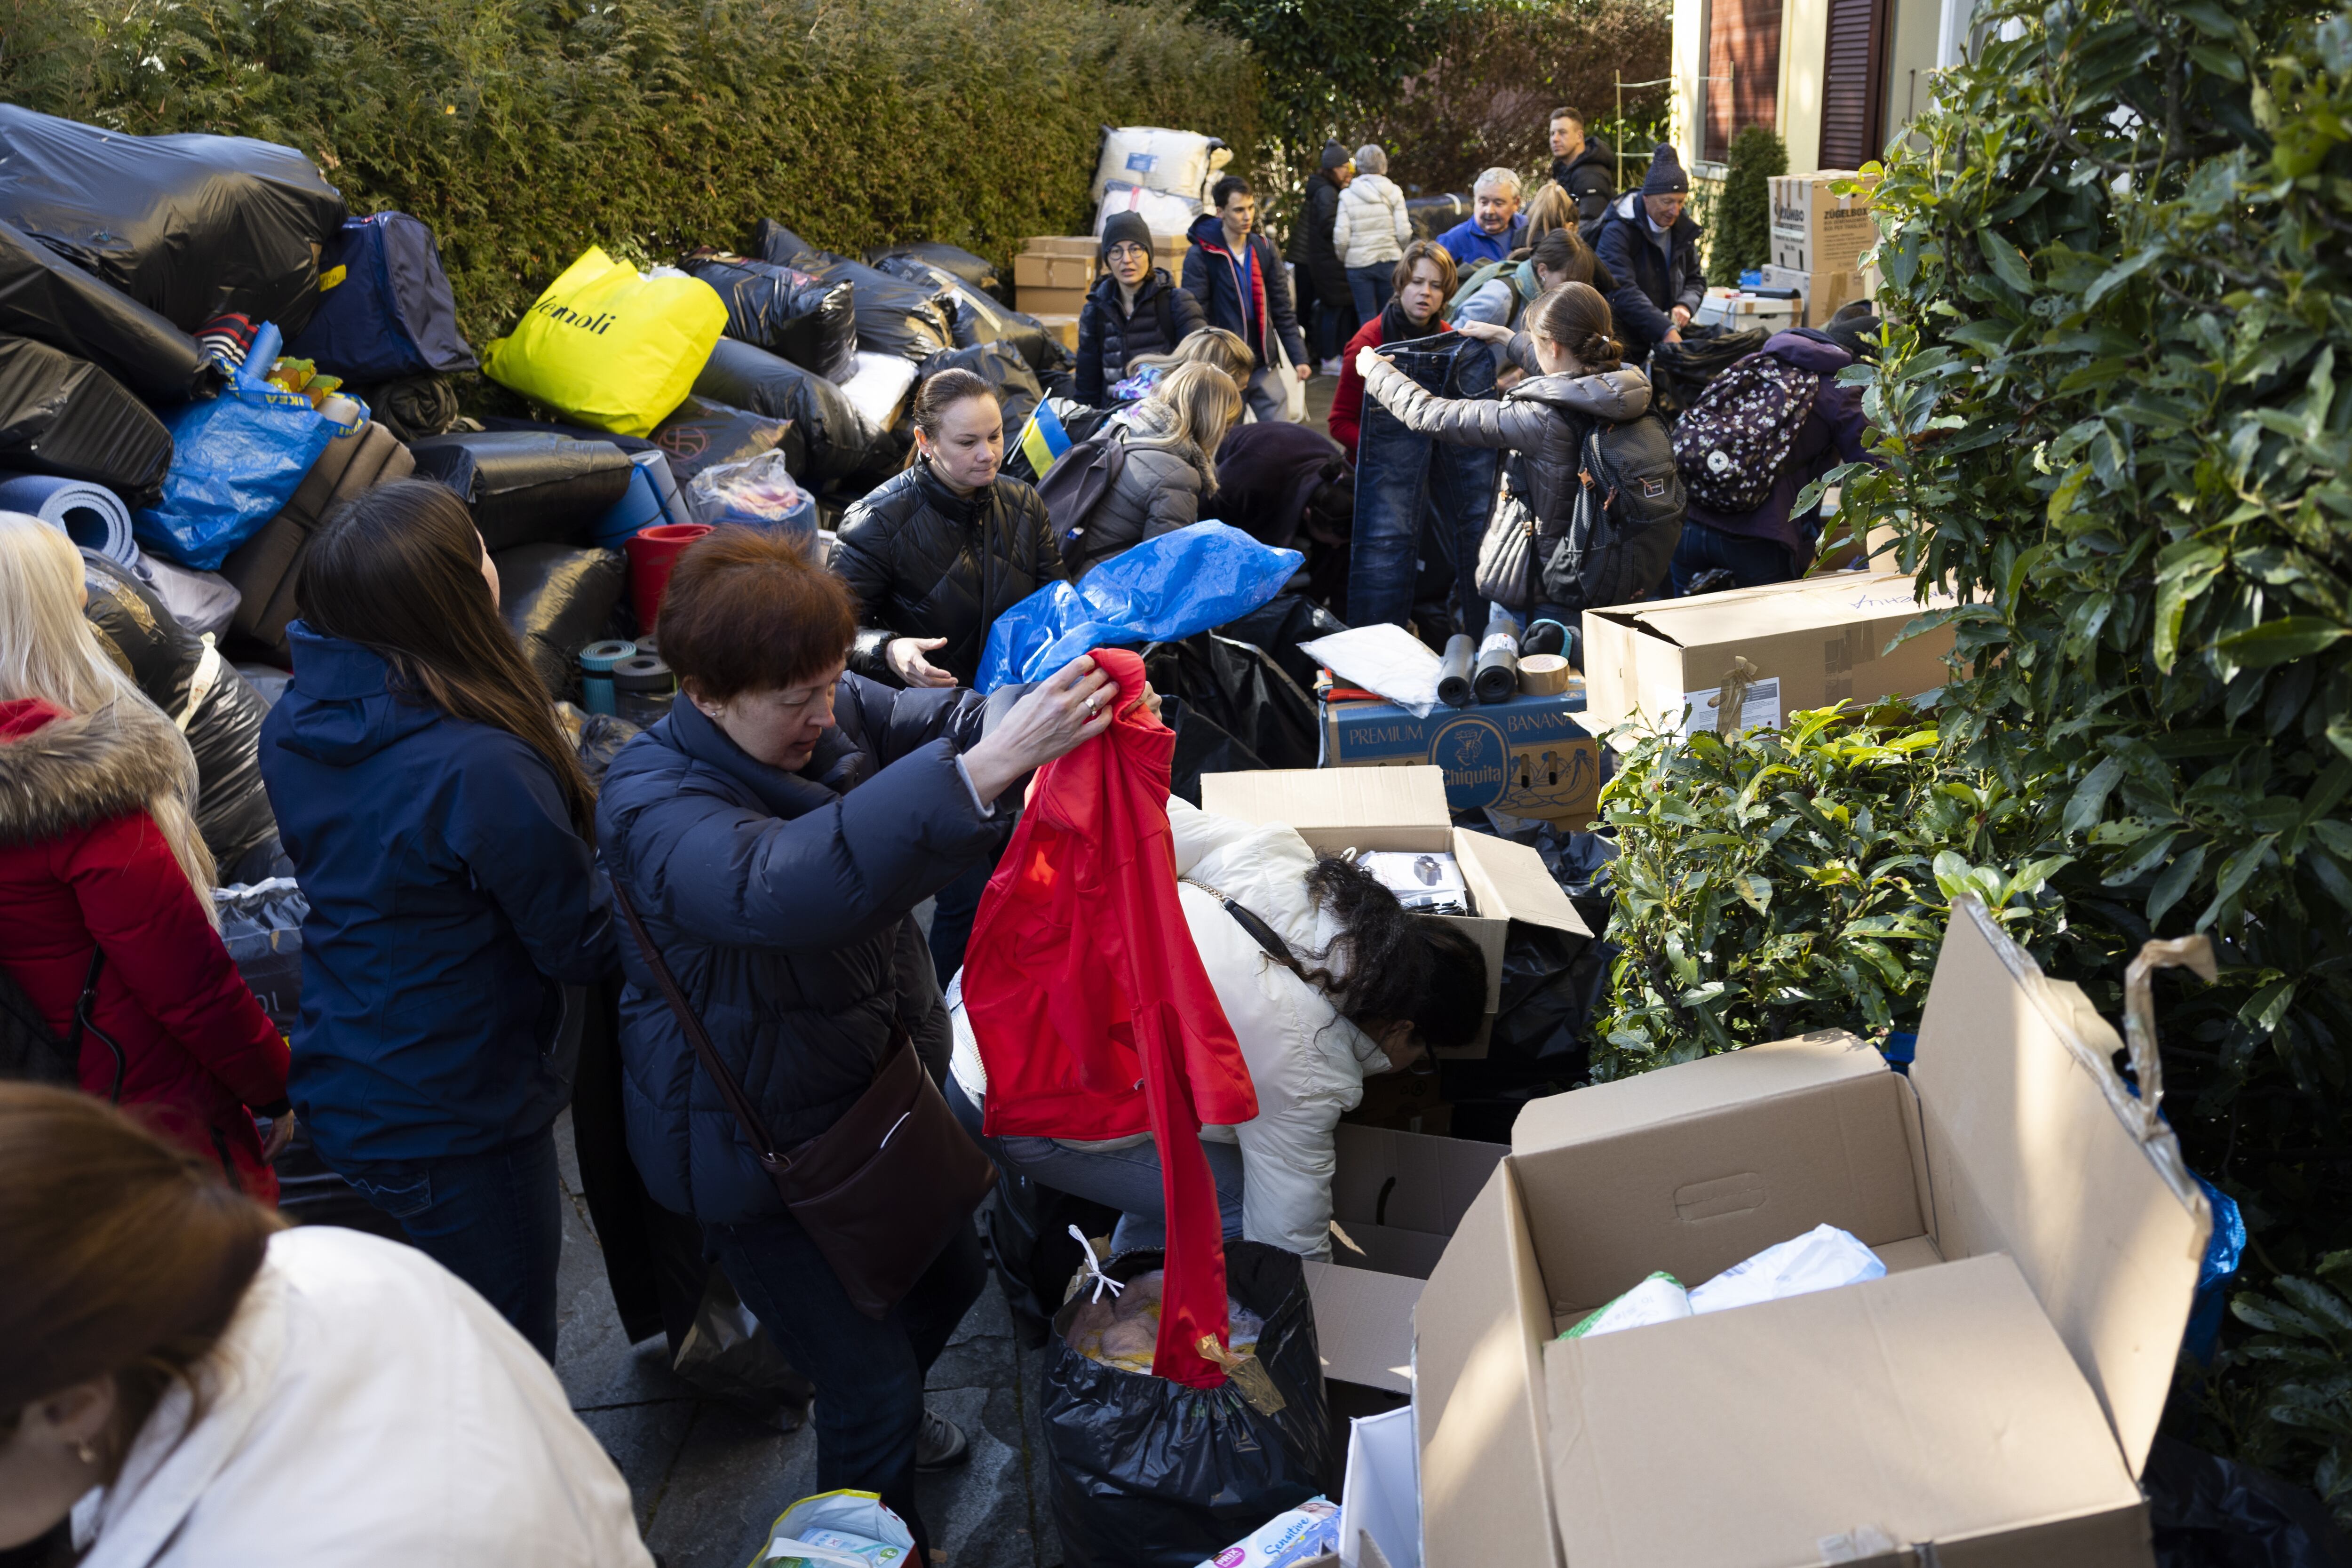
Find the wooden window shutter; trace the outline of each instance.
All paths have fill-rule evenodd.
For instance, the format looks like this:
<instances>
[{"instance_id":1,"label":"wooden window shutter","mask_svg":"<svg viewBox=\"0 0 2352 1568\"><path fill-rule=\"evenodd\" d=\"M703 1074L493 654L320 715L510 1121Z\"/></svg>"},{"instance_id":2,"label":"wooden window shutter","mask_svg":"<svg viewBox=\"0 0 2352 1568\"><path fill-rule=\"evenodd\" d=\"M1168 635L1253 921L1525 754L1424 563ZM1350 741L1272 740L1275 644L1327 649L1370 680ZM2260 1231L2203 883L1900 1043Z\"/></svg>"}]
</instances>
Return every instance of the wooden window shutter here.
<instances>
[{"instance_id":1,"label":"wooden window shutter","mask_svg":"<svg viewBox=\"0 0 2352 1568\"><path fill-rule=\"evenodd\" d=\"M1782 0L1715 0L1709 8L1708 81L1705 84L1706 126L1702 156L1712 163L1726 160L1732 137L1751 123L1777 130L1777 93L1780 68Z\"/></svg>"},{"instance_id":2,"label":"wooden window shutter","mask_svg":"<svg viewBox=\"0 0 2352 1568\"><path fill-rule=\"evenodd\" d=\"M1819 166L1824 169L1854 169L1881 155L1885 138L1884 63L1886 0L1830 0L1824 56Z\"/></svg>"}]
</instances>

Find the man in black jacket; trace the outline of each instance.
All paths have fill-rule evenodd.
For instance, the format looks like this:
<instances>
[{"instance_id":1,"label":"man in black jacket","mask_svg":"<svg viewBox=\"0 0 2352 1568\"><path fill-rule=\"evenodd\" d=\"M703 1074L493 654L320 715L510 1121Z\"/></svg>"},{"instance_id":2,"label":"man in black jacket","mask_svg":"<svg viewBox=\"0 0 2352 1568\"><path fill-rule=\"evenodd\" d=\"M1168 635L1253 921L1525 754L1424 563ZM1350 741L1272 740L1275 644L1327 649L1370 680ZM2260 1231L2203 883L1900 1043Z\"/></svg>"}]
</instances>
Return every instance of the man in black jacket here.
<instances>
[{"instance_id":1,"label":"man in black jacket","mask_svg":"<svg viewBox=\"0 0 2352 1568\"><path fill-rule=\"evenodd\" d=\"M1584 118L1577 109L1564 106L1552 110L1549 125L1552 180L1568 194L1575 206L1580 226L1598 225L1615 193L1614 153L1605 141L1587 137Z\"/></svg>"},{"instance_id":2,"label":"man in black jacket","mask_svg":"<svg viewBox=\"0 0 2352 1568\"><path fill-rule=\"evenodd\" d=\"M1302 289L1302 308L1312 303L1315 349L1324 375L1339 374L1338 351L1358 327L1346 269L1332 240L1341 192L1351 181L1355 172L1351 153L1334 141L1323 150L1318 172L1307 182L1300 220L1290 248L1289 259L1304 268L1310 289Z\"/></svg>"},{"instance_id":3,"label":"man in black jacket","mask_svg":"<svg viewBox=\"0 0 2352 1568\"><path fill-rule=\"evenodd\" d=\"M1676 342L1704 300L1706 282L1698 247L1700 227L1686 213L1689 182L1671 145L1659 143L1641 190L1621 196L1608 207L1594 248L1599 259L1614 276L1618 285L1609 299L1627 362L1640 363L1660 342Z\"/></svg>"},{"instance_id":4,"label":"man in black jacket","mask_svg":"<svg viewBox=\"0 0 2352 1568\"><path fill-rule=\"evenodd\" d=\"M1297 321L1284 264L1272 243L1255 232L1255 196L1244 180L1228 174L1211 187L1214 211L1196 220L1187 235L1192 243L1183 263L1183 287L1201 303L1208 325L1236 332L1257 357L1257 367L1243 394L1261 422L1288 419L1286 390L1275 380L1274 353L1286 354L1299 381L1307 380L1314 371Z\"/></svg>"}]
</instances>

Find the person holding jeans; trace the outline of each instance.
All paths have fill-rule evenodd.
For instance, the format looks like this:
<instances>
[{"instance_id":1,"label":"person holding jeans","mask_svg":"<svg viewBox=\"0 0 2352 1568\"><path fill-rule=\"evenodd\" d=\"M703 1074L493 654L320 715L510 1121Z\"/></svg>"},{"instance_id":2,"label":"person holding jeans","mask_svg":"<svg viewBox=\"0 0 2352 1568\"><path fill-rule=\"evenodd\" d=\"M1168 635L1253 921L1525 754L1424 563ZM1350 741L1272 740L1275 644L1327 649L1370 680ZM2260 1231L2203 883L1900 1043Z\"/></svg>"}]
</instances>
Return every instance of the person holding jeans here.
<instances>
[{"instance_id":1,"label":"person holding jeans","mask_svg":"<svg viewBox=\"0 0 2352 1568\"><path fill-rule=\"evenodd\" d=\"M498 612L498 577L463 500L434 480L403 480L368 492L331 518L309 546L299 590L303 616L289 628L297 673L262 728L260 770L310 910L303 925L301 1012L292 1041L291 1098L321 1158L427 1253L484 1296L544 1357L554 1356L561 1205L552 1124L569 1100L589 987L611 968L615 952L608 894L593 864L593 794L555 721L550 696Z\"/></svg>"}]
</instances>

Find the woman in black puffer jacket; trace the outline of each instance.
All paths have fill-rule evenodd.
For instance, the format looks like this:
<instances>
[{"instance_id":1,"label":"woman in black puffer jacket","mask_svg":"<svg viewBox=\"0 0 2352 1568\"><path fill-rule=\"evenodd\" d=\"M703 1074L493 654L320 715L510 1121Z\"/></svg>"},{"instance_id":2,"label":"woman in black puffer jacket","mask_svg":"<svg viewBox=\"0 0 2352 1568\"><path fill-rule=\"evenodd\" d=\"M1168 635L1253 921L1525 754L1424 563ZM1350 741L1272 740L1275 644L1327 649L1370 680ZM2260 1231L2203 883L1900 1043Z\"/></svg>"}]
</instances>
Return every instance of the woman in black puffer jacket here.
<instances>
[{"instance_id":1,"label":"woman in black puffer jacket","mask_svg":"<svg viewBox=\"0 0 2352 1568\"><path fill-rule=\"evenodd\" d=\"M848 510L830 561L856 600L859 626L848 668L869 679L907 688L971 685L976 678L989 627L998 615L1047 583L1067 577L1044 503L1031 486L1001 475L1004 438L1000 404L991 384L969 371L949 369L928 378L914 401L917 452L909 466Z\"/></svg>"},{"instance_id":2,"label":"woman in black puffer jacket","mask_svg":"<svg viewBox=\"0 0 2352 1568\"><path fill-rule=\"evenodd\" d=\"M1101 243L1102 272L1085 300L1079 316L1076 379L1078 400L1097 407L1111 407L1118 402L1108 389L1129 374L1129 367L1139 355L1172 353L1183 340L1206 324L1201 304L1192 294L1176 286L1166 270L1153 266L1153 239L1140 215L1121 212L1108 219Z\"/></svg>"}]
</instances>

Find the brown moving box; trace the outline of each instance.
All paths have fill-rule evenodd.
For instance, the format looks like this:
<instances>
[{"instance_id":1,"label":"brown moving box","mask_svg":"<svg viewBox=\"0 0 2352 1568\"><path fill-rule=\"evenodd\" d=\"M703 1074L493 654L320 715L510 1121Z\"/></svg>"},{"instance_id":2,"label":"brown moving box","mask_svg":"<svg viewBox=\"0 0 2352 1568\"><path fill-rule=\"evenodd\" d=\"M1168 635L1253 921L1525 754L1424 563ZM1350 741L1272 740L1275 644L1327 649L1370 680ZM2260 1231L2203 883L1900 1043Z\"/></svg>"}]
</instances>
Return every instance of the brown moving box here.
<instances>
[{"instance_id":1,"label":"brown moving box","mask_svg":"<svg viewBox=\"0 0 2352 1568\"><path fill-rule=\"evenodd\" d=\"M1956 602L1941 594L1921 605L1907 574L1835 572L1763 587L1586 611L1581 616L1586 682L1584 724L1596 736L1639 715L1685 733L1695 729L1778 727L1790 713L1847 700L1861 703L1884 697L1921 695L1946 683L1954 633L1949 624L1891 647L1913 619ZM1745 679L1736 719L1722 709L1725 687Z\"/></svg>"},{"instance_id":2,"label":"brown moving box","mask_svg":"<svg viewBox=\"0 0 2352 1568\"><path fill-rule=\"evenodd\" d=\"M1488 981L1482 1026L1471 1045L1436 1056L1483 1058L1500 996L1503 950L1510 920L1523 920L1588 940L1591 934L1534 848L1451 825L1442 769L1425 766L1262 771L1203 775L1201 782L1202 810L1245 822L1287 824L1318 851L1368 850L1450 851L1455 855L1470 895L1472 915L1430 917L1454 921L1479 944L1487 961Z\"/></svg>"},{"instance_id":3,"label":"brown moving box","mask_svg":"<svg viewBox=\"0 0 2352 1568\"><path fill-rule=\"evenodd\" d=\"M1821 171L1812 174L1770 177L1769 181L1770 260L1774 266L1801 272L1850 271L1860 268L1860 257L1878 243L1877 228L1869 209L1869 192L1876 184L1876 176L1863 176L1850 171ZM1863 193L1842 197L1832 191L1832 183L1859 180Z\"/></svg>"},{"instance_id":4,"label":"brown moving box","mask_svg":"<svg viewBox=\"0 0 2352 1568\"><path fill-rule=\"evenodd\" d=\"M1895 1074L1864 1041L1835 1032L1783 1041L1531 1102L1515 1123L1512 1150L1461 1222L1417 1303L1414 1394L1429 1568L1797 1568L1858 1561L1961 1568L2146 1568L2153 1560L2138 1476L2162 1412L2212 1218L2169 1128L2133 1095L2110 1062L2124 1044L2075 986L2046 979L1974 898L1961 898L1939 953L1910 1075ZM1690 1284L1824 1222L1848 1229L1887 1264L1885 1279L1571 1342L1559 1332L1657 1269Z\"/></svg>"},{"instance_id":5,"label":"brown moving box","mask_svg":"<svg viewBox=\"0 0 2352 1568\"><path fill-rule=\"evenodd\" d=\"M1076 349L1078 319L1076 313L1046 313L1024 312L1032 314L1040 324L1056 336L1066 349L1074 353Z\"/></svg>"},{"instance_id":6,"label":"brown moving box","mask_svg":"<svg viewBox=\"0 0 2352 1568\"><path fill-rule=\"evenodd\" d=\"M1020 291L1061 290L1082 292L1092 285L1097 276L1097 258L1092 248L1082 256L1025 251L1014 258L1014 282Z\"/></svg>"},{"instance_id":7,"label":"brown moving box","mask_svg":"<svg viewBox=\"0 0 2352 1568\"><path fill-rule=\"evenodd\" d=\"M1075 319L1083 308L1088 291L1085 289L1045 289L1024 286L1016 291L1016 309L1025 314L1039 318L1066 315Z\"/></svg>"}]
</instances>

